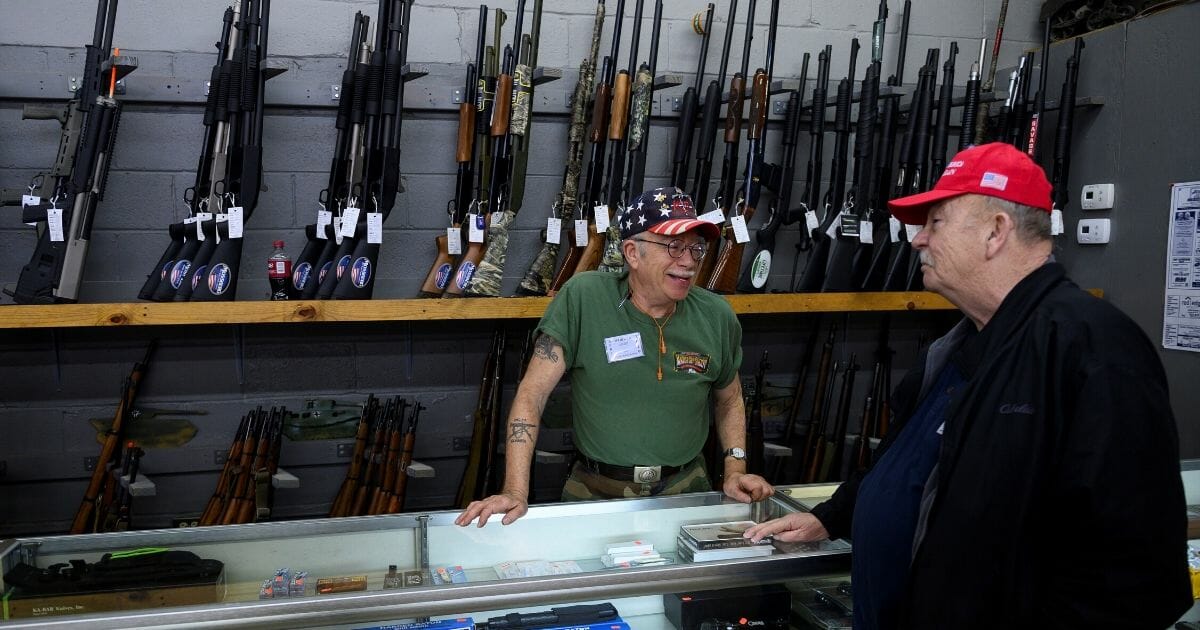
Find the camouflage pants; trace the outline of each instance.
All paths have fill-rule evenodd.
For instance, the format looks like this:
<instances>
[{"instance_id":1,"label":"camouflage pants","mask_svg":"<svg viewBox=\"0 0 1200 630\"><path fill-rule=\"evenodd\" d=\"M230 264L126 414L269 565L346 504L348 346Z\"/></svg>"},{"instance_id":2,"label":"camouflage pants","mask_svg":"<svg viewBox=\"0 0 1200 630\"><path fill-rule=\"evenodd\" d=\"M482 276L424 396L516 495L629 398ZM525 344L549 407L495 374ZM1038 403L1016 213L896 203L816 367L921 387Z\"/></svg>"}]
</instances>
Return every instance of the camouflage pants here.
<instances>
[{"instance_id":1,"label":"camouflage pants","mask_svg":"<svg viewBox=\"0 0 1200 630\"><path fill-rule=\"evenodd\" d=\"M703 457L698 457L674 474L653 483L642 483L612 479L589 470L580 462L575 463L564 486L561 497L562 502L645 497L710 491L712 488L705 469Z\"/></svg>"}]
</instances>

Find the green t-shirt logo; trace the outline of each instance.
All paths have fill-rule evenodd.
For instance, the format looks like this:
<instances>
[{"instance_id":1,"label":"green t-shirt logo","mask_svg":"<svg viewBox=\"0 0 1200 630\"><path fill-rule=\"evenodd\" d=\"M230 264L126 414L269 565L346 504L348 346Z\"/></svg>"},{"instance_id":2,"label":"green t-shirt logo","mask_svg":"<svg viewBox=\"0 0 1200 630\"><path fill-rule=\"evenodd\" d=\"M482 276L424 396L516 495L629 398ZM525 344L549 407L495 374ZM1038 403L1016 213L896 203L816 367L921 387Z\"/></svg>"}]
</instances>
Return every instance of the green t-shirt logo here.
<instances>
[{"instance_id":1,"label":"green t-shirt logo","mask_svg":"<svg viewBox=\"0 0 1200 630\"><path fill-rule=\"evenodd\" d=\"M707 373L710 357L706 354L691 352L676 352L674 356L675 358L675 370L678 372L685 372L702 374Z\"/></svg>"}]
</instances>

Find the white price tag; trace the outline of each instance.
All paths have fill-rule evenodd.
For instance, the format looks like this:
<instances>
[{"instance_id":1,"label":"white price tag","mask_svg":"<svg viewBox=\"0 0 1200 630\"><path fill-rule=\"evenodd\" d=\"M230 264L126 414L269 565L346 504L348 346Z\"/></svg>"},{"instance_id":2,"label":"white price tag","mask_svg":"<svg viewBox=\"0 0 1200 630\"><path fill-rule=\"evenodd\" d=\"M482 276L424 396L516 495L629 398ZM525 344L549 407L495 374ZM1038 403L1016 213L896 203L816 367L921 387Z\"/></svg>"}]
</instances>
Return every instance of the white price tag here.
<instances>
[{"instance_id":1,"label":"white price tag","mask_svg":"<svg viewBox=\"0 0 1200 630\"><path fill-rule=\"evenodd\" d=\"M717 208L713 210L697 217L698 220L714 223L719 226L724 224L726 219L720 208Z\"/></svg>"},{"instance_id":2,"label":"white price tag","mask_svg":"<svg viewBox=\"0 0 1200 630\"><path fill-rule=\"evenodd\" d=\"M358 221L360 212L360 209L356 207L349 207L344 210L341 219L341 223L340 232L343 237L351 238L355 236Z\"/></svg>"},{"instance_id":3,"label":"white price tag","mask_svg":"<svg viewBox=\"0 0 1200 630\"><path fill-rule=\"evenodd\" d=\"M810 234L818 230L820 224L815 211L810 209L805 212L805 222Z\"/></svg>"},{"instance_id":4,"label":"white price tag","mask_svg":"<svg viewBox=\"0 0 1200 630\"><path fill-rule=\"evenodd\" d=\"M834 219L829 227L826 231L826 235L831 239L838 239L838 230L841 224L841 214L839 213Z\"/></svg>"},{"instance_id":5,"label":"white price tag","mask_svg":"<svg viewBox=\"0 0 1200 630\"><path fill-rule=\"evenodd\" d=\"M342 217L333 217L332 222L333 230L335 237L335 244L339 245L343 242L343 237L341 229L342 221Z\"/></svg>"},{"instance_id":6,"label":"white price tag","mask_svg":"<svg viewBox=\"0 0 1200 630\"><path fill-rule=\"evenodd\" d=\"M461 229L458 227L447 227L447 249L449 254L453 256L457 256L463 253L461 233Z\"/></svg>"},{"instance_id":7,"label":"white price tag","mask_svg":"<svg viewBox=\"0 0 1200 630\"><path fill-rule=\"evenodd\" d=\"M859 239L862 244L873 244L873 225L870 220L862 219L859 224Z\"/></svg>"},{"instance_id":8,"label":"white price tag","mask_svg":"<svg viewBox=\"0 0 1200 630\"><path fill-rule=\"evenodd\" d=\"M561 244L561 237L562 219L555 217L551 217L547 219L546 238L546 242L552 244Z\"/></svg>"},{"instance_id":9,"label":"white price tag","mask_svg":"<svg viewBox=\"0 0 1200 630\"><path fill-rule=\"evenodd\" d=\"M40 196L34 195L22 195L22 207L39 205L41 202ZM26 225L35 226L38 224L35 222L31 222Z\"/></svg>"},{"instance_id":10,"label":"white price tag","mask_svg":"<svg viewBox=\"0 0 1200 630\"><path fill-rule=\"evenodd\" d=\"M215 221L217 226L214 230L215 237L218 244L221 242L221 234L219 228L219 224L228 222L228 215L224 213L217 213L215 217Z\"/></svg>"},{"instance_id":11,"label":"white price tag","mask_svg":"<svg viewBox=\"0 0 1200 630\"><path fill-rule=\"evenodd\" d=\"M325 228L332 224L332 212L323 209L318 211L316 226L316 237L323 240L327 239L326 230Z\"/></svg>"},{"instance_id":12,"label":"white price tag","mask_svg":"<svg viewBox=\"0 0 1200 630\"><path fill-rule=\"evenodd\" d=\"M469 227L468 240L472 243L483 243L485 230L485 215L472 213L467 215Z\"/></svg>"},{"instance_id":13,"label":"white price tag","mask_svg":"<svg viewBox=\"0 0 1200 630\"><path fill-rule=\"evenodd\" d=\"M61 242L65 241L63 227L63 212L61 208L53 207L47 210L47 216L50 238L51 242Z\"/></svg>"},{"instance_id":14,"label":"white price tag","mask_svg":"<svg viewBox=\"0 0 1200 630\"><path fill-rule=\"evenodd\" d=\"M206 212L200 212L196 214L196 239L199 241L205 241L205 236L202 227L204 222L210 221L213 217L212 213Z\"/></svg>"},{"instance_id":15,"label":"white price tag","mask_svg":"<svg viewBox=\"0 0 1200 630\"><path fill-rule=\"evenodd\" d=\"M1057 236L1063 234L1065 230L1062 210L1058 208L1053 208L1051 214L1051 232L1052 236Z\"/></svg>"},{"instance_id":16,"label":"white price tag","mask_svg":"<svg viewBox=\"0 0 1200 630\"><path fill-rule=\"evenodd\" d=\"M594 213L597 233L602 234L606 232L610 226L610 220L609 207L606 205L599 205L594 207Z\"/></svg>"},{"instance_id":17,"label":"white price tag","mask_svg":"<svg viewBox=\"0 0 1200 630\"><path fill-rule=\"evenodd\" d=\"M490 218L490 224L495 225L503 222L505 212L501 211L491 213Z\"/></svg>"},{"instance_id":18,"label":"white price tag","mask_svg":"<svg viewBox=\"0 0 1200 630\"><path fill-rule=\"evenodd\" d=\"M924 227L920 225L913 225L905 224L905 229L908 242L911 244L916 236L921 230Z\"/></svg>"},{"instance_id":19,"label":"white price tag","mask_svg":"<svg viewBox=\"0 0 1200 630\"><path fill-rule=\"evenodd\" d=\"M586 220L574 220L574 229L575 245L578 247L586 247L589 240L588 224Z\"/></svg>"},{"instance_id":20,"label":"white price tag","mask_svg":"<svg viewBox=\"0 0 1200 630\"><path fill-rule=\"evenodd\" d=\"M895 217L890 217L889 222L890 242L895 243L900 242L900 234L903 227L903 223Z\"/></svg>"},{"instance_id":21,"label":"white price tag","mask_svg":"<svg viewBox=\"0 0 1200 630\"><path fill-rule=\"evenodd\" d=\"M382 213L376 212L369 212L367 215L367 242L370 244L381 244L383 240L383 220Z\"/></svg>"},{"instance_id":22,"label":"white price tag","mask_svg":"<svg viewBox=\"0 0 1200 630\"><path fill-rule=\"evenodd\" d=\"M226 214L228 223L228 233L230 239L242 238L243 234L243 216L243 207L229 207Z\"/></svg>"},{"instance_id":23,"label":"white price tag","mask_svg":"<svg viewBox=\"0 0 1200 630\"><path fill-rule=\"evenodd\" d=\"M729 218L730 223L733 229L734 236L737 243L742 244L746 243L750 241L750 236L746 224L744 215L736 215Z\"/></svg>"}]
</instances>

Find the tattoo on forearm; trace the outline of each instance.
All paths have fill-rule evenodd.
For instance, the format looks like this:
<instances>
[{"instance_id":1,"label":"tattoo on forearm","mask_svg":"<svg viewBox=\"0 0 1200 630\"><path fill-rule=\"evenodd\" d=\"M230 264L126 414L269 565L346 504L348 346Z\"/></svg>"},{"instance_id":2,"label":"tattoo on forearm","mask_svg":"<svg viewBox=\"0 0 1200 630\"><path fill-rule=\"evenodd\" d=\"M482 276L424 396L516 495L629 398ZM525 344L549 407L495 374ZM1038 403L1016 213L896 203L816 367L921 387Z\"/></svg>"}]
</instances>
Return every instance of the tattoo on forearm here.
<instances>
[{"instance_id":1,"label":"tattoo on forearm","mask_svg":"<svg viewBox=\"0 0 1200 630\"><path fill-rule=\"evenodd\" d=\"M510 423L511 431L509 441L511 443L529 443L534 441L534 437L532 431L535 425L522 418L515 418Z\"/></svg>"},{"instance_id":2,"label":"tattoo on forearm","mask_svg":"<svg viewBox=\"0 0 1200 630\"><path fill-rule=\"evenodd\" d=\"M556 350L561 346L553 338L545 334L540 334L535 342L534 353L535 356L546 359L553 363L559 362L559 355Z\"/></svg>"}]
</instances>

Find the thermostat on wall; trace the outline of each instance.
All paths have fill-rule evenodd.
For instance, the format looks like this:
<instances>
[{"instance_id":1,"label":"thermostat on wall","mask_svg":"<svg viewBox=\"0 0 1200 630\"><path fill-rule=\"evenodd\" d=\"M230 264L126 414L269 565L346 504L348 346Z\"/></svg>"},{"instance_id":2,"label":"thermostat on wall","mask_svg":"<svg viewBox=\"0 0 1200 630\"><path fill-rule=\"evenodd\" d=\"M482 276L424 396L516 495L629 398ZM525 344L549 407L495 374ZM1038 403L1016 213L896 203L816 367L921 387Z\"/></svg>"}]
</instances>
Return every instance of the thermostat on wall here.
<instances>
[{"instance_id":1,"label":"thermostat on wall","mask_svg":"<svg viewBox=\"0 0 1200 630\"><path fill-rule=\"evenodd\" d=\"M1078 221L1077 228L1077 242L1082 245L1095 244L1108 244L1110 236L1110 220L1106 218L1102 219L1082 219Z\"/></svg>"},{"instance_id":2,"label":"thermostat on wall","mask_svg":"<svg viewBox=\"0 0 1200 630\"><path fill-rule=\"evenodd\" d=\"M1109 183L1107 184L1093 184L1083 186L1081 193L1081 207L1085 210L1099 210L1110 209L1114 207L1115 188L1114 184Z\"/></svg>"}]
</instances>

